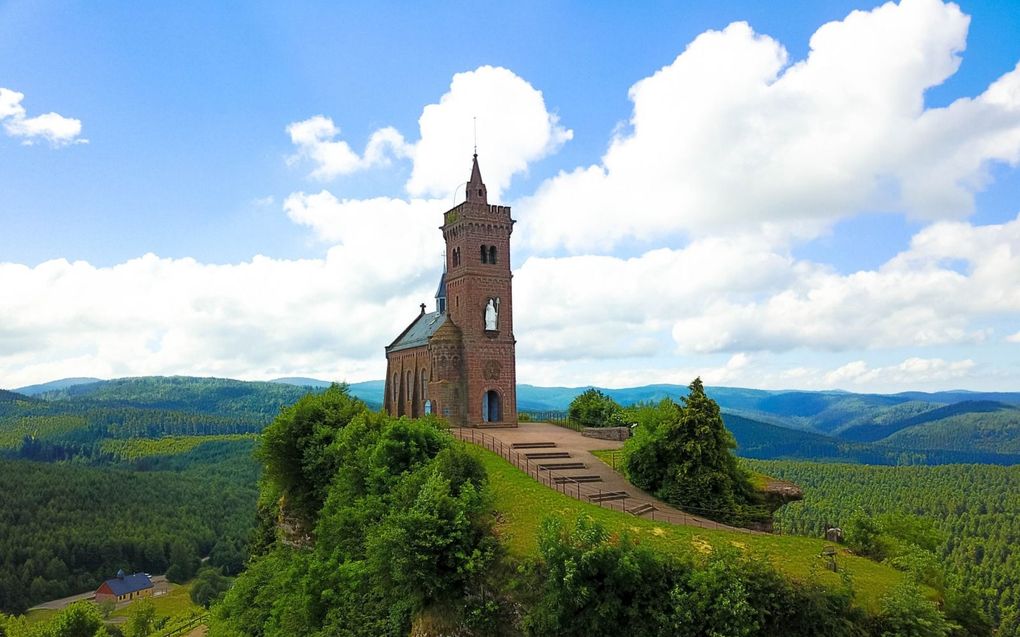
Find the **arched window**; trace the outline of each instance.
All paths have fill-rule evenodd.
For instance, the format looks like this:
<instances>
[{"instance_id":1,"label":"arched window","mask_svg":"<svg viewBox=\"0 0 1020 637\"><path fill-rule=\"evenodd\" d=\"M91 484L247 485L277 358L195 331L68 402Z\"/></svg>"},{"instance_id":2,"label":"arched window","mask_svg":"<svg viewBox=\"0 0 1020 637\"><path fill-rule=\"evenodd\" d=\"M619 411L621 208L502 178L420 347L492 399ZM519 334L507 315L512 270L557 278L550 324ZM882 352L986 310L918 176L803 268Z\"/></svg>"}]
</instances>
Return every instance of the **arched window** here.
<instances>
[{"instance_id":1,"label":"arched window","mask_svg":"<svg viewBox=\"0 0 1020 637\"><path fill-rule=\"evenodd\" d=\"M483 245L480 249L481 255L481 261L483 264L488 263L488 251L487 247Z\"/></svg>"},{"instance_id":2,"label":"arched window","mask_svg":"<svg viewBox=\"0 0 1020 637\"><path fill-rule=\"evenodd\" d=\"M392 398L395 403L398 396L398 374L394 372L393 376L392 387Z\"/></svg>"},{"instance_id":3,"label":"arched window","mask_svg":"<svg viewBox=\"0 0 1020 637\"><path fill-rule=\"evenodd\" d=\"M488 261L491 265L496 263L496 246L489 246L489 257Z\"/></svg>"},{"instance_id":4,"label":"arched window","mask_svg":"<svg viewBox=\"0 0 1020 637\"><path fill-rule=\"evenodd\" d=\"M407 401L412 401L413 393L412 372L409 369L406 373Z\"/></svg>"},{"instance_id":5,"label":"arched window","mask_svg":"<svg viewBox=\"0 0 1020 637\"><path fill-rule=\"evenodd\" d=\"M421 395L422 399L427 399L428 395L427 394L427 384L426 371L423 369L421 372Z\"/></svg>"}]
</instances>

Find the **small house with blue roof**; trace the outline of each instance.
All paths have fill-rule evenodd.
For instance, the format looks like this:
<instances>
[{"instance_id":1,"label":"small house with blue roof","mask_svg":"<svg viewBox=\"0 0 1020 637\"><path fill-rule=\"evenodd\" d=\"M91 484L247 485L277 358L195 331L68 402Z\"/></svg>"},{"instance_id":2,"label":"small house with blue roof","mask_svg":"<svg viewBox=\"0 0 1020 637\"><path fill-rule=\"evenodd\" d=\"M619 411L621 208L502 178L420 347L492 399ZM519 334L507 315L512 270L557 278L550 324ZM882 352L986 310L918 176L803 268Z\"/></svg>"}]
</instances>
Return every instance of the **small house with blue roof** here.
<instances>
[{"instance_id":1,"label":"small house with blue roof","mask_svg":"<svg viewBox=\"0 0 1020 637\"><path fill-rule=\"evenodd\" d=\"M106 580L95 592L95 602L111 601L118 602L126 602L143 597L149 597L153 594L154 585L149 576L141 572L130 575L126 575L123 570L119 570L115 578Z\"/></svg>"}]
</instances>

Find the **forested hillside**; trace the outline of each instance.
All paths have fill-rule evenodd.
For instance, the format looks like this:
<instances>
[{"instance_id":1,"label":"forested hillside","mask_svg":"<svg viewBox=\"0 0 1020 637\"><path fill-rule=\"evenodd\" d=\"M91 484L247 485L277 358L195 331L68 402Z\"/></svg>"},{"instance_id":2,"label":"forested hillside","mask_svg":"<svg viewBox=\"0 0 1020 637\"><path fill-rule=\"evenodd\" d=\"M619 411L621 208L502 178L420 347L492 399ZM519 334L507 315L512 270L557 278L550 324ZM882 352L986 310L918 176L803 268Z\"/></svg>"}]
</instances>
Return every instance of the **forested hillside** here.
<instances>
[{"instance_id":1,"label":"forested hillside","mask_svg":"<svg viewBox=\"0 0 1020 637\"><path fill-rule=\"evenodd\" d=\"M39 602L91 590L119 570L164 573L174 562L186 573L194 573L199 557L210 556L212 563L235 572L240 568L254 521L257 467L251 458L251 441L212 453L166 460L165 470L149 471L0 459L0 493L4 499L0 512L0 611L18 613Z\"/></svg>"},{"instance_id":2,"label":"forested hillside","mask_svg":"<svg viewBox=\"0 0 1020 637\"><path fill-rule=\"evenodd\" d=\"M209 557L211 562L232 573L240 569L254 522L258 467L252 456L257 435L282 406L310 391L303 388L210 379L153 378L74 386L32 398L8 392L0 393L0 494L4 494L0 517L0 611L19 612L38 602L90 590L119 570L161 573L177 562L179 573L192 573L199 557Z\"/></svg>"},{"instance_id":3,"label":"forested hillside","mask_svg":"<svg viewBox=\"0 0 1020 637\"><path fill-rule=\"evenodd\" d=\"M786 531L821 537L826 524L846 527L856 513L861 512L871 519L889 513L905 513L931 520L943 535L939 541L939 558L960 581L980 592L993 619L1020 609L1020 553L1015 550L1020 534L1020 468L968 465L929 467L881 467L858 465L776 461L746 461L751 468L776 477L794 481L804 489L805 499L779 510L778 518Z\"/></svg>"}]
</instances>

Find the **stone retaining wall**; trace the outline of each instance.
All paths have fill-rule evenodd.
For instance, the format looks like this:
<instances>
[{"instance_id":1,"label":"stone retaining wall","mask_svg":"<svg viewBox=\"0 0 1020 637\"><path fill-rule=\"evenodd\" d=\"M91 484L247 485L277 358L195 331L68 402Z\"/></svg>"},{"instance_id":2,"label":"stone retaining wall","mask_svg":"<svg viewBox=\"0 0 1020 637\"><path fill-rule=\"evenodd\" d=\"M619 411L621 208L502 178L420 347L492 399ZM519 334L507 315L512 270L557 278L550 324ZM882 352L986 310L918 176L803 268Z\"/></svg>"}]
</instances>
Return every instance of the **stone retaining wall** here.
<instances>
[{"instance_id":1,"label":"stone retaining wall","mask_svg":"<svg viewBox=\"0 0 1020 637\"><path fill-rule=\"evenodd\" d=\"M602 428L594 427L585 427L581 432L583 436L588 437L606 440L621 441L625 441L630 437L631 431L629 427L606 427Z\"/></svg>"}]
</instances>

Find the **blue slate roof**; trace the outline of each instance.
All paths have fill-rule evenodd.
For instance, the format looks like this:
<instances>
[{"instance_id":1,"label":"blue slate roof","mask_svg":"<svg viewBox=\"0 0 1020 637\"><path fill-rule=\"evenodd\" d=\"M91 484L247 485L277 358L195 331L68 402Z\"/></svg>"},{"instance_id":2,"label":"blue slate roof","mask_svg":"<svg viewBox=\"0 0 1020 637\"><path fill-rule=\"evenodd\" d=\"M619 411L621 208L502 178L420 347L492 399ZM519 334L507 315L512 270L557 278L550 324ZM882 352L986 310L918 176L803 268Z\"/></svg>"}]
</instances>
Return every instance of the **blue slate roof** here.
<instances>
[{"instance_id":1,"label":"blue slate roof","mask_svg":"<svg viewBox=\"0 0 1020 637\"><path fill-rule=\"evenodd\" d=\"M153 587L153 584L147 574L139 572L131 575L127 575L110 579L105 582L117 597Z\"/></svg>"},{"instance_id":2,"label":"blue slate roof","mask_svg":"<svg viewBox=\"0 0 1020 637\"><path fill-rule=\"evenodd\" d=\"M446 281L446 274L444 271L441 277L440 281L435 297L437 299L442 298L446 298L447 294Z\"/></svg>"},{"instance_id":3,"label":"blue slate roof","mask_svg":"<svg viewBox=\"0 0 1020 637\"><path fill-rule=\"evenodd\" d=\"M446 320L446 313L431 312L421 314L387 349L391 352L426 345L429 339Z\"/></svg>"}]
</instances>

